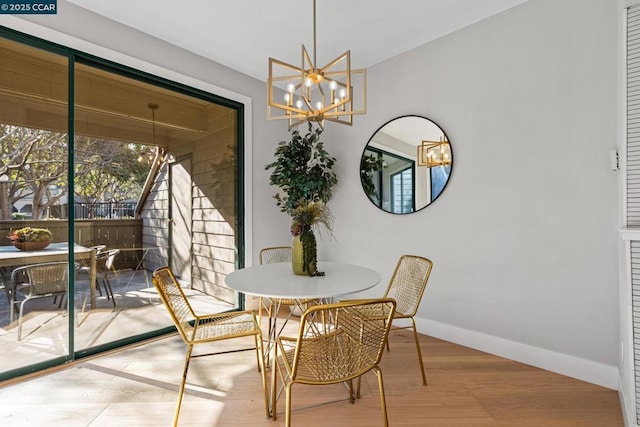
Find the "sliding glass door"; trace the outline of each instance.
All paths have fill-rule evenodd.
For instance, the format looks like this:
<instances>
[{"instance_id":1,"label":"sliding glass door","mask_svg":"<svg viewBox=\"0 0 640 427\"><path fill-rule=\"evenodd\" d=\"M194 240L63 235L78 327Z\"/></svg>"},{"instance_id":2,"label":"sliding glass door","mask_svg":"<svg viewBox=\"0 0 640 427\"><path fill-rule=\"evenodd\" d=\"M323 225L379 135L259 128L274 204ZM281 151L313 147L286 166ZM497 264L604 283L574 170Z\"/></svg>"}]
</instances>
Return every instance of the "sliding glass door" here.
<instances>
[{"instance_id":1,"label":"sliding glass door","mask_svg":"<svg viewBox=\"0 0 640 427\"><path fill-rule=\"evenodd\" d=\"M0 369L0 380L170 331L172 324L153 287L151 275L155 267L171 266L196 306L213 312L237 309L237 295L224 285L224 277L236 268L242 206L239 179L242 126L242 105L56 46L43 50L17 38L0 38L0 136L3 145L0 166L0 263L3 292L0 296L0 349L6 361ZM47 248L16 248L9 236L16 240L49 240Z\"/></svg>"},{"instance_id":2,"label":"sliding glass door","mask_svg":"<svg viewBox=\"0 0 640 427\"><path fill-rule=\"evenodd\" d=\"M45 365L56 360L65 360L69 354L69 313L67 307L67 288L69 273L69 232L66 212L69 169L69 88L70 68L67 56L31 47L0 38L0 216L0 284L3 289L0 293L0 351L3 355L2 371L13 371L31 365ZM41 247L48 244L46 251Z\"/></svg>"}]
</instances>

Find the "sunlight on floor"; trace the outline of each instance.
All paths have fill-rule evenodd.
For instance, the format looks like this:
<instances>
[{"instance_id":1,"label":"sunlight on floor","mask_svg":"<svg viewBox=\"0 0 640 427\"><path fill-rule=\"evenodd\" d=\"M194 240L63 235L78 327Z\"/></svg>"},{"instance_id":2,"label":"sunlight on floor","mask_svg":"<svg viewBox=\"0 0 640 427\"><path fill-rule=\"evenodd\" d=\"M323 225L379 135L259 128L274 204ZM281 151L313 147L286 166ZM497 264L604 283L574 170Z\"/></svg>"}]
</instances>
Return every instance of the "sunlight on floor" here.
<instances>
[{"instance_id":1,"label":"sunlight on floor","mask_svg":"<svg viewBox=\"0 0 640 427\"><path fill-rule=\"evenodd\" d=\"M116 308L105 295L98 295L95 309L88 306L83 312L82 307L88 300L86 292L79 292L75 299L75 343L77 350L107 343L133 335L137 335L171 325L171 320L150 281L149 272L142 270L118 272L111 282L116 302ZM47 297L26 303L22 329L22 341L17 341L17 320L9 322L9 308L5 292L0 292L0 352L4 355L12 355L3 359L2 370L7 371L68 354L68 315ZM211 311L227 311L230 306L214 298L189 289L185 289L196 310Z\"/></svg>"}]
</instances>

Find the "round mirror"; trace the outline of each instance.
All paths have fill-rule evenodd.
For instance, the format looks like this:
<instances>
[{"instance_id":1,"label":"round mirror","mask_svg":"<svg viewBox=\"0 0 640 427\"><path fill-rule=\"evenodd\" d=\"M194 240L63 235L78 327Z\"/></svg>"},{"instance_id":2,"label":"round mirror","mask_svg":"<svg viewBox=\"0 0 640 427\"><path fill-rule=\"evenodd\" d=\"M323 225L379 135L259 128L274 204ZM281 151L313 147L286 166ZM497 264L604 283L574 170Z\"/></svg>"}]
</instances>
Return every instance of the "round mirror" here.
<instances>
[{"instance_id":1,"label":"round mirror","mask_svg":"<svg viewBox=\"0 0 640 427\"><path fill-rule=\"evenodd\" d=\"M438 198L446 186L452 170L453 162L451 146L448 138L444 131L434 122L421 116L409 115L393 119L381 126L373 135L368 142L361 157L360 170L361 181L364 192L374 205L387 212L397 214L407 214L423 209Z\"/></svg>"}]
</instances>

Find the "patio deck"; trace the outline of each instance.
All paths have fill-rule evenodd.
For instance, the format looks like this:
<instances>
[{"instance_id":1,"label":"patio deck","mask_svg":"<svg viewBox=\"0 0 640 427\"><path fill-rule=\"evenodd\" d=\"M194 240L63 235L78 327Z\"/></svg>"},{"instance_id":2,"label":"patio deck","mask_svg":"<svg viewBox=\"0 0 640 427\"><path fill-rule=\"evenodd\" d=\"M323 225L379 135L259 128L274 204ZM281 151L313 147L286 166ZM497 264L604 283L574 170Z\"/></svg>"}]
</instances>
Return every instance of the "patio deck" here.
<instances>
[{"instance_id":1,"label":"patio deck","mask_svg":"<svg viewBox=\"0 0 640 427\"><path fill-rule=\"evenodd\" d=\"M87 348L168 326L172 323L153 286L149 271L142 269L118 271L111 275L110 281L116 301L116 308L107 298L105 293L97 296L96 307L88 307L82 312L83 303L88 303L88 280L76 280L75 312L75 344L77 349ZM17 341L17 320L10 321L9 305L6 294L3 289L0 293L0 353L12 356L4 358L2 369L6 371L45 361L68 353L68 315L53 302L53 298L45 298L29 301L25 307L22 341ZM231 308L228 304L206 294L185 288L187 294L195 310L206 312L227 310Z\"/></svg>"}]
</instances>

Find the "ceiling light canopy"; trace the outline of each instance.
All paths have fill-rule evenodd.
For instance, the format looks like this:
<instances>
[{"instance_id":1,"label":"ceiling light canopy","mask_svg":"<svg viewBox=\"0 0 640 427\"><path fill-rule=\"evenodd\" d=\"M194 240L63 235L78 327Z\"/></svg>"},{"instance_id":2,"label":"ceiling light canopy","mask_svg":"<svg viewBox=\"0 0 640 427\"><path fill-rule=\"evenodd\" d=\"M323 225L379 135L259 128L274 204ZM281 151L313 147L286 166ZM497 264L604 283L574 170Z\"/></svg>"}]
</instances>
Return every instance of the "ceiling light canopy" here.
<instances>
[{"instance_id":1,"label":"ceiling light canopy","mask_svg":"<svg viewBox=\"0 0 640 427\"><path fill-rule=\"evenodd\" d=\"M316 52L316 0L313 0L313 61L303 44L300 68L273 58L269 58L268 95L268 119L287 119L290 129L304 122L316 122L323 129L325 120L351 125L353 115L366 113L366 69L351 69L350 51L346 52L323 67L317 67ZM356 100L354 92L360 95Z\"/></svg>"}]
</instances>

